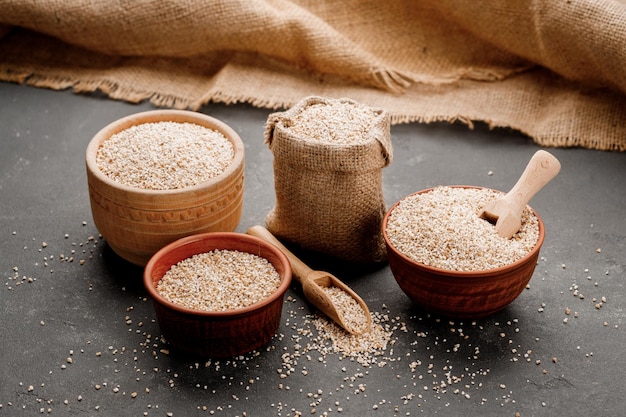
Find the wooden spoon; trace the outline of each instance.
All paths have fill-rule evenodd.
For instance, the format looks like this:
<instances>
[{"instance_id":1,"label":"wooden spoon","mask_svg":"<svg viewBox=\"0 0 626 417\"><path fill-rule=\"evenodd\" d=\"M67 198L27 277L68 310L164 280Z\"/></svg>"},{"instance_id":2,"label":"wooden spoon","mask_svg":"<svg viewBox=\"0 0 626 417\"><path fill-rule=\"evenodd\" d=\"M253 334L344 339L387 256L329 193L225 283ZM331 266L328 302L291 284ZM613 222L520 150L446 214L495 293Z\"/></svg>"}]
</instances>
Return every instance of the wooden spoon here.
<instances>
[{"instance_id":1,"label":"wooden spoon","mask_svg":"<svg viewBox=\"0 0 626 417\"><path fill-rule=\"evenodd\" d=\"M363 300L354 291L341 281L330 273L322 271L315 271L310 268L299 259L283 245L265 228L261 226L252 226L246 233L263 239L273 244L285 253L291 264L293 276L302 286L304 295L307 300L325 314L336 323L348 332L355 335L361 334L369 330L371 326L371 318L369 309ZM336 287L343 291L353 298L362 308L367 320L366 325L356 329L349 325L349 321L345 317L346 312L334 304L332 300L324 289L330 287Z\"/></svg>"},{"instance_id":2,"label":"wooden spoon","mask_svg":"<svg viewBox=\"0 0 626 417\"><path fill-rule=\"evenodd\" d=\"M510 191L504 196L496 199L488 203L480 212L478 216L495 224L495 228L498 234L503 237L509 239L518 232L521 226L521 218L523 210L533 196L559 173L561 166L560 162L552 155L546 151L540 149L532 157L518 181Z\"/></svg>"}]
</instances>

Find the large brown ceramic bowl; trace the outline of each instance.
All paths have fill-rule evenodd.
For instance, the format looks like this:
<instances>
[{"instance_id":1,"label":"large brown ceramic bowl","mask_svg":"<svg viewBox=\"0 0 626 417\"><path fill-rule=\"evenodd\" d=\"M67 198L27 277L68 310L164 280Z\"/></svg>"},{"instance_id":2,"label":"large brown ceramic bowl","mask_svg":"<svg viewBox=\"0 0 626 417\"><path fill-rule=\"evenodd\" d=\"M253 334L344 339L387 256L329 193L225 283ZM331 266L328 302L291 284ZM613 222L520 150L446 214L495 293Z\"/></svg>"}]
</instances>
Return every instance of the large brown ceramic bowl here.
<instances>
[{"instance_id":1,"label":"large brown ceramic bowl","mask_svg":"<svg viewBox=\"0 0 626 417\"><path fill-rule=\"evenodd\" d=\"M518 297L526 287L533 274L545 236L544 223L537 213L533 211L538 220L539 233L536 245L525 257L513 263L494 269L470 272L447 270L429 266L411 259L396 249L390 241L386 230L390 215L402 200L400 200L389 209L383 220L382 230L387 249L389 266L399 286L409 298L424 310L450 318L463 319L476 319L486 317L503 309ZM433 189L418 191L416 194L427 193Z\"/></svg>"},{"instance_id":2,"label":"large brown ceramic bowl","mask_svg":"<svg viewBox=\"0 0 626 417\"><path fill-rule=\"evenodd\" d=\"M201 113L177 110L154 110L131 115L113 122L102 129L91 140L86 151L86 169L92 215L97 228L114 252L131 263L144 266L153 254L165 245L185 236L209 232L234 231L238 225L242 213L244 178L244 146L236 132L223 122ZM121 184L109 178L97 167L96 156L100 145L111 136L134 125L164 121L193 123L220 132L234 145L234 159L223 173L202 183L184 188L167 190L142 189Z\"/></svg>"},{"instance_id":3,"label":"large brown ceramic bowl","mask_svg":"<svg viewBox=\"0 0 626 417\"><path fill-rule=\"evenodd\" d=\"M250 352L266 344L275 334L280 324L284 295L291 282L291 269L289 261L279 249L263 240L249 235L229 232L217 233L195 235L180 239L168 245L156 253L147 264L144 271L144 284L153 301L158 323L163 336L176 351L196 357L226 358ZM166 300L156 289L157 284L171 266L194 255L215 250L233 250L250 253L265 258L274 266L281 278L280 286L271 296L245 308L223 311L207 311L190 309Z\"/></svg>"}]
</instances>

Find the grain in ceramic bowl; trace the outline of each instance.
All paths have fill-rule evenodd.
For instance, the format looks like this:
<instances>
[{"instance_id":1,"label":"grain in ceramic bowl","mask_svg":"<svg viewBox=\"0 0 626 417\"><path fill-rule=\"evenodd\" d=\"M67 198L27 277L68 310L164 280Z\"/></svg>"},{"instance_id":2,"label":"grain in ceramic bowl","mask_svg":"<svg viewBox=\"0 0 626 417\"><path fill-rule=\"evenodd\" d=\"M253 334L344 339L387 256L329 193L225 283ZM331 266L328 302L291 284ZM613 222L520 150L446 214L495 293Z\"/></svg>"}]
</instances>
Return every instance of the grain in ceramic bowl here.
<instances>
[{"instance_id":1,"label":"grain in ceramic bowl","mask_svg":"<svg viewBox=\"0 0 626 417\"><path fill-rule=\"evenodd\" d=\"M504 194L499 191L486 188L466 186L443 186L423 190L404 197L390 208L383 219L383 235L387 248L390 268L396 281L405 294L424 310L452 318L469 319L486 317L506 307L520 295L532 277L545 236L543 221L533 209L527 206L524 211L521 230L510 240L498 236L494 226L478 216L480 209L489 201Z\"/></svg>"},{"instance_id":2,"label":"grain in ceramic bowl","mask_svg":"<svg viewBox=\"0 0 626 417\"><path fill-rule=\"evenodd\" d=\"M229 232L215 232L190 236L177 240L158 251L147 264L144 271L144 285L152 299L160 329L165 339L176 351L195 357L225 358L247 353L264 345L274 336L280 324L284 295L291 282L291 266L285 255L273 245L261 239L245 234Z\"/></svg>"},{"instance_id":3,"label":"grain in ceramic bowl","mask_svg":"<svg viewBox=\"0 0 626 417\"><path fill-rule=\"evenodd\" d=\"M244 186L244 148L241 139L233 129L221 121L198 112L175 110L155 110L134 114L117 120L106 126L93 137L86 150L87 178L92 215L96 226L114 252L131 263L143 266L158 249L182 237L199 233L235 230L241 218Z\"/></svg>"}]
</instances>

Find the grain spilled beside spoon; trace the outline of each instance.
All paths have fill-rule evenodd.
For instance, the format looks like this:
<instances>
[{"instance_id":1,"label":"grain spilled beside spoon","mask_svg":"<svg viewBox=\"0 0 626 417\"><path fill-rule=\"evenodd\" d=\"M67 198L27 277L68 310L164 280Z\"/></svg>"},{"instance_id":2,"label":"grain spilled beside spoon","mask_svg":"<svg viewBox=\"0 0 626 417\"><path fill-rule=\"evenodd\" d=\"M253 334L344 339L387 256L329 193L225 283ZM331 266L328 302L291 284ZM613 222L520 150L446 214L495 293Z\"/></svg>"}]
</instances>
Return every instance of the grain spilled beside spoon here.
<instances>
[{"instance_id":1,"label":"grain spilled beside spoon","mask_svg":"<svg viewBox=\"0 0 626 417\"><path fill-rule=\"evenodd\" d=\"M361 297L344 283L328 272L312 270L292 253L265 228L261 226L252 226L246 233L263 239L279 248L287 257L291 264L293 277L301 284L305 298L327 316L349 333L357 335L367 332L371 326L371 318L369 309Z\"/></svg>"}]
</instances>

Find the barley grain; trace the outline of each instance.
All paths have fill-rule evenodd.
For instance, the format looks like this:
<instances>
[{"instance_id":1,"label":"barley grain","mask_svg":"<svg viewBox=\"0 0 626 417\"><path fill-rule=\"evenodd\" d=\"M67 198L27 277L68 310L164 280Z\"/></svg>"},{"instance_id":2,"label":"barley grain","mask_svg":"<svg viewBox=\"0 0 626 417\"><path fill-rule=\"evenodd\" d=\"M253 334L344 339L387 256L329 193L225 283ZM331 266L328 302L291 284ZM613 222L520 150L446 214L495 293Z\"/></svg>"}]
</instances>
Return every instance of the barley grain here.
<instances>
[{"instance_id":1,"label":"barley grain","mask_svg":"<svg viewBox=\"0 0 626 417\"><path fill-rule=\"evenodd\" d=\"M293 133L308 141L329 144L347 145L364 142L368 130L372 121L377 115L373 109L355 102L350 102L342 100L329 100L323 103L317 103L307 106L291 120L285 120L284 125Z\"/></svg>"},{"instance_id":2,"label":"barley grain","mask_svg":"<svg viewBox=\"0 0 626 417\"><path fill-rule=\"evenodd\" d=\"M157 122L132 126L113 135L102 143L97 151L96 160L98 167L106 176L119 183L136 188L158 190L178 189L193 186L208 180L222 173L231 162L234 156L233 145L222 133L193 123Z\"/></svg>"},{"instance_id":3,"label":"barley grain","mask_svg":"<svg viewBox=\"0 0 626 417\"><path fill-rule=\"evenodd\" d=\"M390 215L386 230L389 240L397 250L413 260L427 265L447 270L464 271L476 271L492 269L510 264L526 256L536 245L538 238L538 220L532 213L529 207L525 208L522 217L522 227L510 240L500 237L491 223L480 218L478 213L488 202L500 196L500 192L488 189L446 187L441 185L426 193L410 195L399 202Z\"/></svg>"},{"instance_id":4,"label":"barley grain","mask_svg":"<svg viewBox=\"0 0 626 417\"><path fill-rule=\"evenodd\" d=\"M353 335L348 333L333 322L322 316L315 317L312 322L319 335L320 344L314 347L324 355L331 352L339 354L346 357L352 358L362 365L368 367L376 364L376 357L380 356L384 353L392 339L392 331L382 325L389 319L384 314L376 313L372 315L372 325L369 330L359 335ZM329 343L328 347L324 347L324 343Z\"/></svg>"},{"instance_id":5,"label":"barley grain","mask_svg":"<svg viewBox=\"0 0 626 417\"><path fill-rule=\"evenodd\" d=\"M266 259L253 254L232 250L214 250L210 252L195 255L180 262L170 268L159 282L156 289L165 298L169 301L191 309L209 311L223 311L244 308L260 301L268 297L276 291L280 284L280 276L271 263Z\"/></svg>"},{"instance_id":6,"label":"barley grain","mask_svg":"<svg viewBox=\"0 0 626 417\"><path fill-rule=\"evenodd\" d=\"M337 309L339 314L343 319L345 324L348 329L356 333L362 332L365 328L367 324L367 318L366 313L364 310L352 296L340 288L333 286L323 287L324 292L328 295Z\"/></svg>"}]
</instances>

